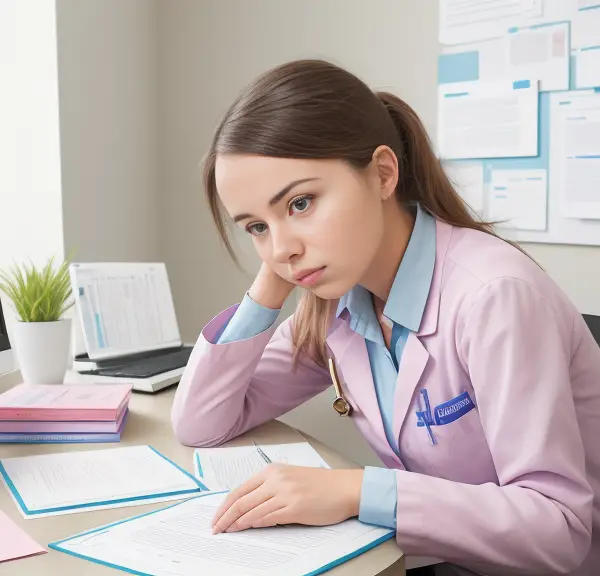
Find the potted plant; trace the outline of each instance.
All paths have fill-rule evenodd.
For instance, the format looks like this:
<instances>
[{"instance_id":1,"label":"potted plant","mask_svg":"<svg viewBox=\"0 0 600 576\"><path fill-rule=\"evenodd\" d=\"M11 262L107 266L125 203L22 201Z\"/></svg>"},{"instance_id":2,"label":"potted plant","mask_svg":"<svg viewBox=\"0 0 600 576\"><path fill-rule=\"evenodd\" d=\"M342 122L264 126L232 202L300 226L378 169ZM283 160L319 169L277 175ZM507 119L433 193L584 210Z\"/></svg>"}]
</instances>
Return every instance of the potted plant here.
<instances>
[{"instance_id":1,"label":"potted plant","mask_svg":"<svg viewBox=\"0 0 600 576\"><path fill-rule=\"evenodd\" d=\"M63 384L68 365L71 331L71 320L63 316L73 305L68 260L55 269L53 257L41 268L31 265L14 266L8 271L0 271L0 289L9 299L17 315L13 335L13 346L22 377L25 383L50 384Z\"/></svg>"}]
</instances>

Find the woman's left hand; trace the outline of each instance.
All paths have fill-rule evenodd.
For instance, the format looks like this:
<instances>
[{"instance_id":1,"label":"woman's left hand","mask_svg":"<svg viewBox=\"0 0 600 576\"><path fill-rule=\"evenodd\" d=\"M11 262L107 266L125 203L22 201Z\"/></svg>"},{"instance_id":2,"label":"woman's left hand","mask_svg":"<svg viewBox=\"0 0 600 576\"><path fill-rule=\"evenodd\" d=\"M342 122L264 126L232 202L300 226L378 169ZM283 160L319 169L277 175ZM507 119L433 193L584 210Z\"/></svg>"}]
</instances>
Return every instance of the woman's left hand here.
<instances>
[{"instance_id":1,"label":"woman's left hand","mask_svg":"<svg viewBox=\"0 0 600 576\"><path fill-rule=\"evenodd\" d=\"M277 464L271 464L264 470L237 488L230 492L215 514L213 521L213 533L227 532L292 523L308 525L328 525L335 524L358 515L363 476L363 470L335 470Z\"/></svg>"}]
</instances>

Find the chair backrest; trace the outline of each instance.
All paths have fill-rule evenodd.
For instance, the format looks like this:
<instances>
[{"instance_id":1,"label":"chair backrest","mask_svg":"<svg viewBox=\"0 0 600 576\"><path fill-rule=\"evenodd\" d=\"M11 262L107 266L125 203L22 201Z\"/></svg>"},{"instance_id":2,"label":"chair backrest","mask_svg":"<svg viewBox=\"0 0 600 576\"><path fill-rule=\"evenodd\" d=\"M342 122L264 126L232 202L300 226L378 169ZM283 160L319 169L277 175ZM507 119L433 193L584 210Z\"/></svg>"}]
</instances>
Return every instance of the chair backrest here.
<instances>
[{"instance_id":1,"label":"chair backrest","mask_svg":"<svg viewBox=\"0 0 600 576\"><path fill-rule=\"evenodd\" d=\"M587 314L582 314L582 315L596 342L600 345L600 316L593 315Z\"/></svg>"}]
</instances>

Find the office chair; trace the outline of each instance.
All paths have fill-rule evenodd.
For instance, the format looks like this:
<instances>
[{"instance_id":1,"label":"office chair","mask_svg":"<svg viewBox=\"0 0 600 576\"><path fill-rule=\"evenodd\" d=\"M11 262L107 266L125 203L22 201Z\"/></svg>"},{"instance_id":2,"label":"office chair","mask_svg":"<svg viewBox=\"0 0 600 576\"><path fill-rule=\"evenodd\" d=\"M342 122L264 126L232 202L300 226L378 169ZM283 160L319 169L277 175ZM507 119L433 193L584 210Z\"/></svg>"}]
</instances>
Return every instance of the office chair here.
<instances>
[{"instance_id":1,"label":"office chair","mask_svg":"<svg viewBox=\"0 0 600 576\"><path fill-rule=\"evenodd\" d=\"M600 316L593 315L589 314L582 314L582 315L596 342L600 345Z\"/></svg>"}]
</instances>

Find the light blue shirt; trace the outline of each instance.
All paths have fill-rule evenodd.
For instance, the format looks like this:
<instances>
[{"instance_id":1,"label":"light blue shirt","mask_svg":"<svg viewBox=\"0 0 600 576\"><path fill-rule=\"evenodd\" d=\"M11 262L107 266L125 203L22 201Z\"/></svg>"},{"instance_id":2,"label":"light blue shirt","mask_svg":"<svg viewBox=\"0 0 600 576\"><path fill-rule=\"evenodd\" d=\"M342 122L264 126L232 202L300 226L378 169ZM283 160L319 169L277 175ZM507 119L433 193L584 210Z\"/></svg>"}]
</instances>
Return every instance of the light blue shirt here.
<instances>
[{"instance_id":1,"label":"light blue shirt","mask_svg":"<svg viewBox=\"0 0 600 576\"><path fill-rule=\"evenodd\" d=\"M392 335L390 351L386 346L373 306L370 292L360 286L356 286L340 299L337 311L338 316L347 308L351 329L364 337L370 362L375 390L388 443L394 452L399 456L399 449L393 431L394 398L398 374L398 368L409 332L417 332L420 326L431 284L436 256L436 227L434 218L417 205L415 224L405 254L399 267L383 312L385 317L392 322ZM396 478L394 470L366 466L362 485L359 520L363 522L396 529ZM220 344L250 338L269 328L276 320L280 311L266 308L256 303L246 295L235 313L216 340Z\"/></svg>"}]
</instances>

